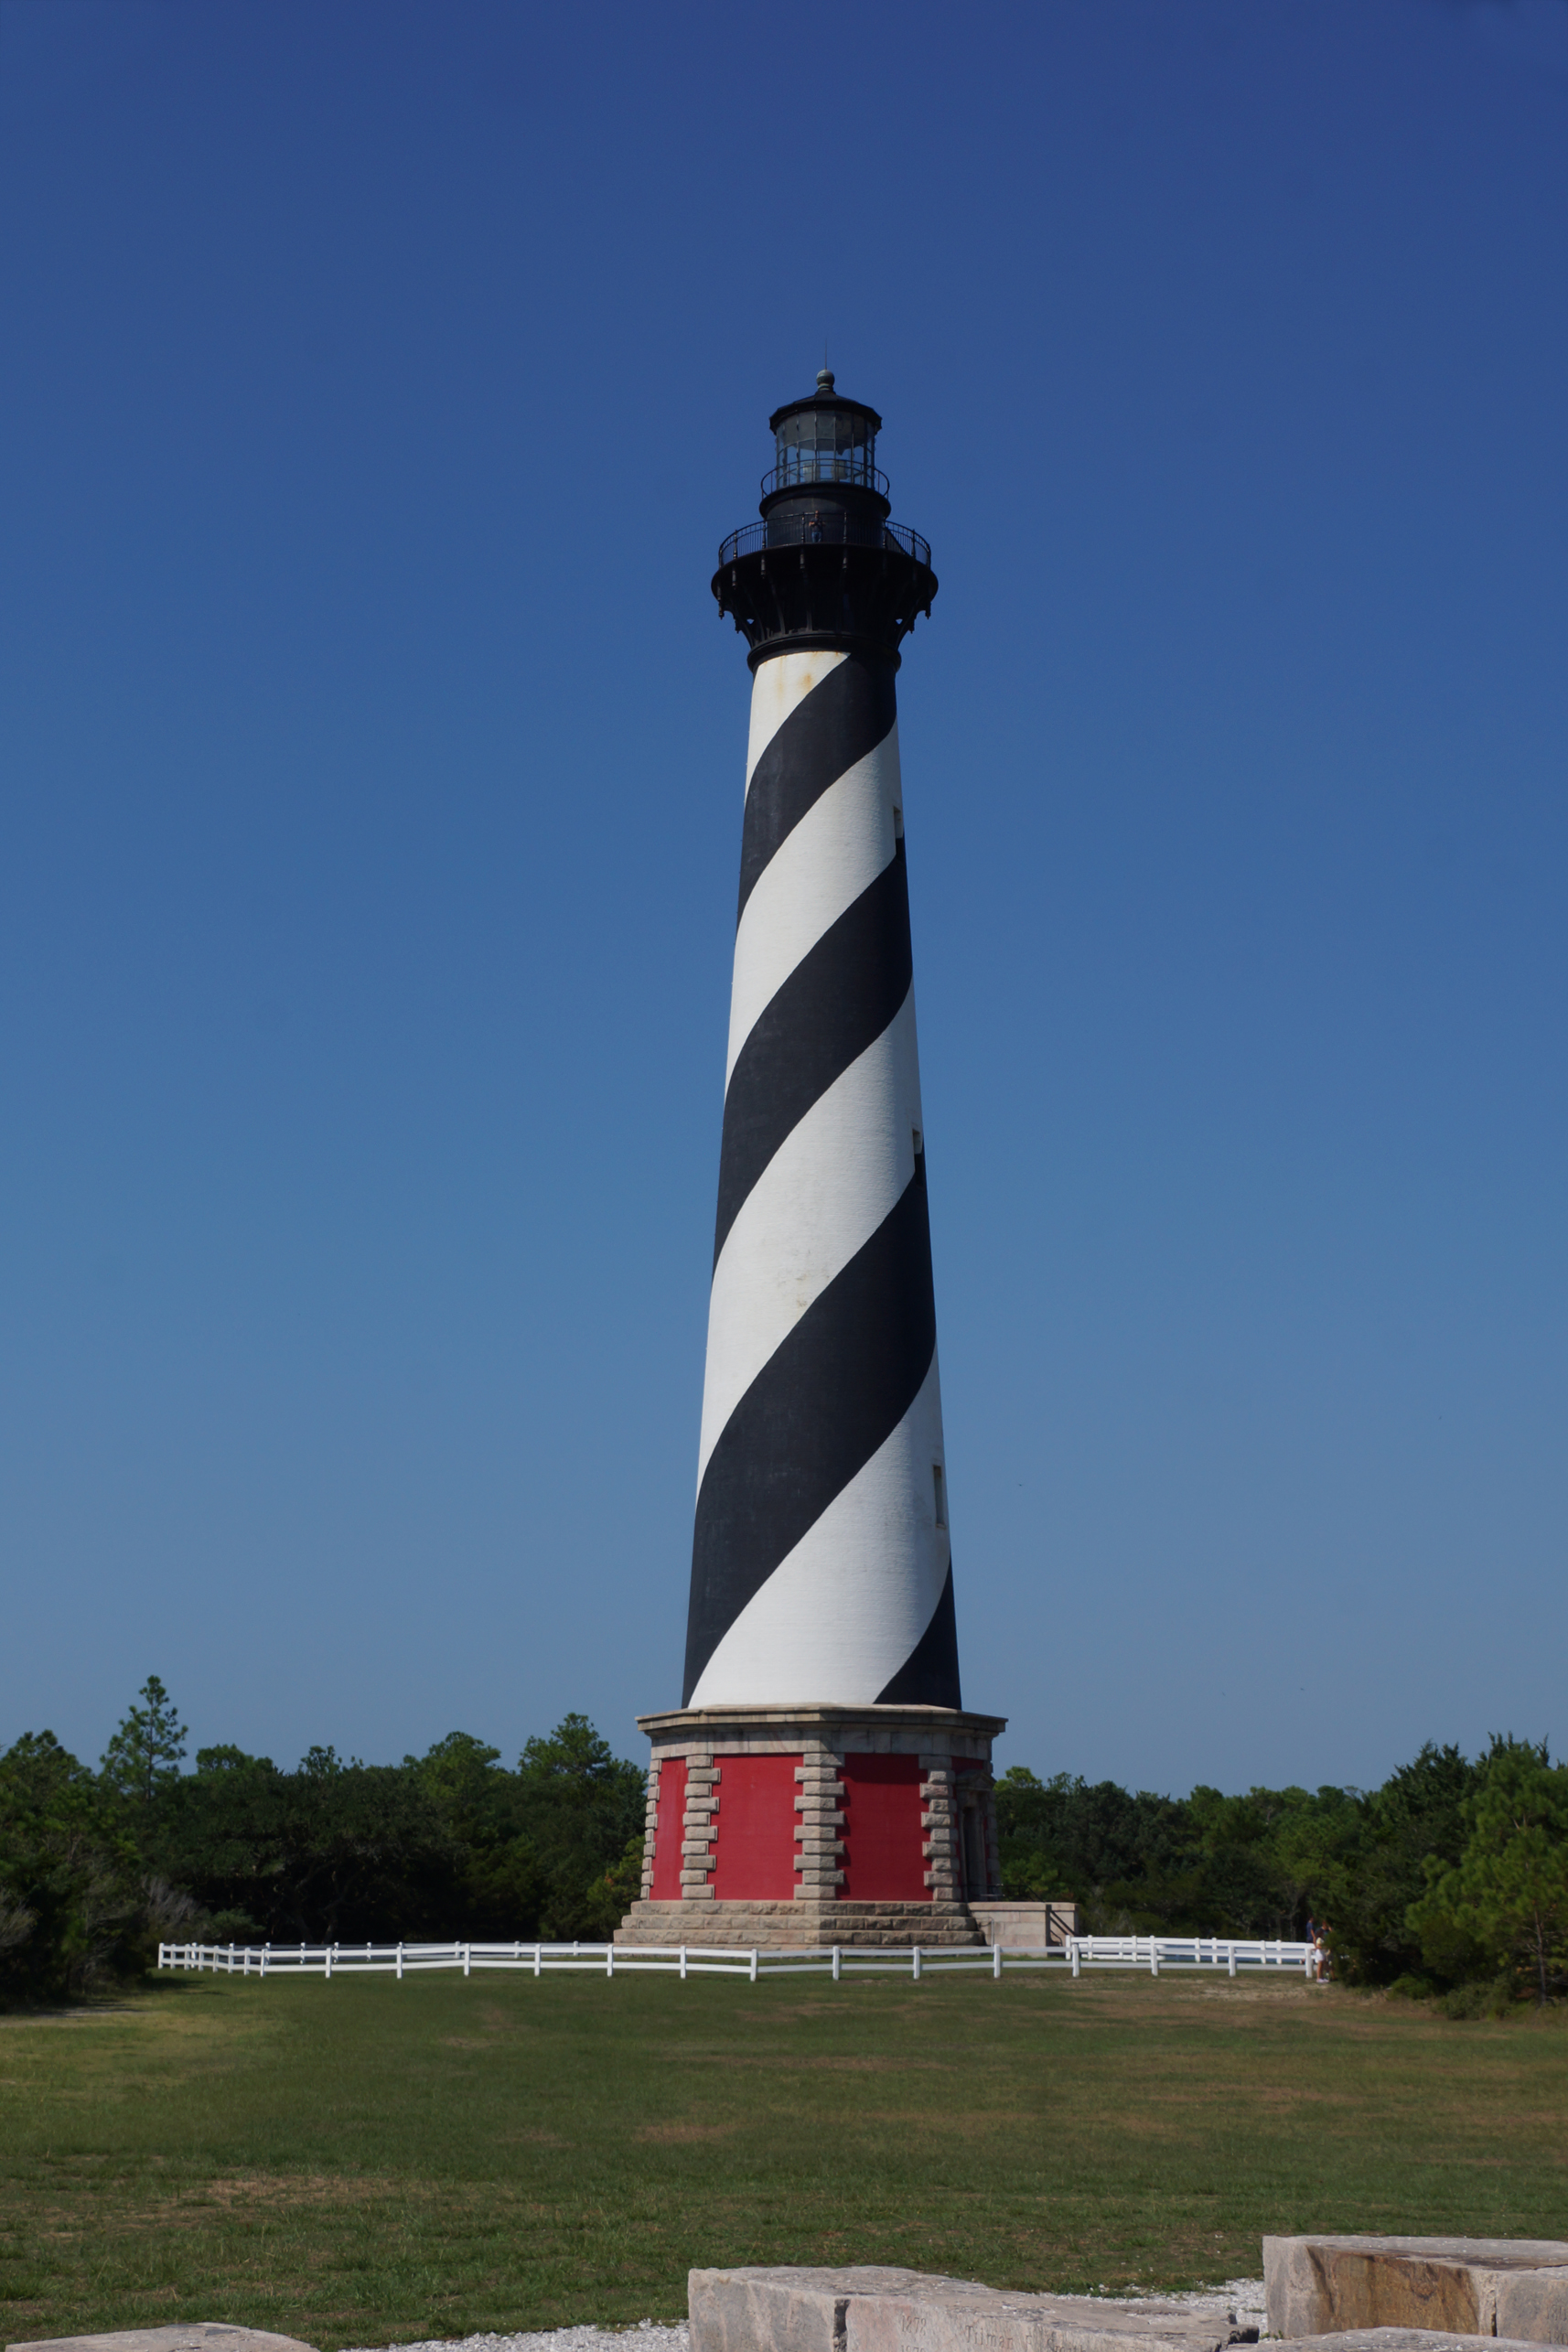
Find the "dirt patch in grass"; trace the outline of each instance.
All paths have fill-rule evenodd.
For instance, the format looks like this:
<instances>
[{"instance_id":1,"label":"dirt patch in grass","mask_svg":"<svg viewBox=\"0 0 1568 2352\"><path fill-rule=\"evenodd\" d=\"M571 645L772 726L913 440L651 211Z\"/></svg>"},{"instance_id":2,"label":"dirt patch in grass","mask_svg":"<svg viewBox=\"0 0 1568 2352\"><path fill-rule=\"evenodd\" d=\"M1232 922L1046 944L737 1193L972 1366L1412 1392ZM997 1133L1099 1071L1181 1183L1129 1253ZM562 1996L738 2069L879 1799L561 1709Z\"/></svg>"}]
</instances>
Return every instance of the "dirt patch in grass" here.
<instances>
[{"instance_id":1,"label":"dirt patch in grass","mask_svg":"<svg viewBox=\"0 0 1568 2352\"><path fill-rule=\"evenodd\" d=\"M943 2107L934 2109L861 2110L857 2121L888 2127L902 2132L920 2131L959 2139L991 2140L1008 2121L1006 2111L994 2108L969 2112ZM1014 2122L1028 2120L1015 2108L1011 2113Z\"/></svg>"},{"instance_id":2,"label":"dirt patch in grass","mask_svg":"<svg viewBox=\"0 0 1568 2352\"><path fill-rule=\"evenodd\" d=\"M739 2128L737 2123L724 2123L670 2122L645 2125L637 2129L633 2136L639 2142L652 2143L693 2143L731 2138Z\"/></svg>"},{"instance_id":3,"label":"dirt patch in grass","mask_svg":"<svg viewBox=\"0 0 1568 2352\"><path fill-rule=\"evenodd\" d=\"M663 2055L676 2064L709 2064L757 2071L782 2068L793 2072L884 2073L952 2072L952 2063L935 2059L909 2058L895 2055L818 2055L759 2054L755 2051L704 2051L675 2050Z\"/></svg>"}]
</instances>

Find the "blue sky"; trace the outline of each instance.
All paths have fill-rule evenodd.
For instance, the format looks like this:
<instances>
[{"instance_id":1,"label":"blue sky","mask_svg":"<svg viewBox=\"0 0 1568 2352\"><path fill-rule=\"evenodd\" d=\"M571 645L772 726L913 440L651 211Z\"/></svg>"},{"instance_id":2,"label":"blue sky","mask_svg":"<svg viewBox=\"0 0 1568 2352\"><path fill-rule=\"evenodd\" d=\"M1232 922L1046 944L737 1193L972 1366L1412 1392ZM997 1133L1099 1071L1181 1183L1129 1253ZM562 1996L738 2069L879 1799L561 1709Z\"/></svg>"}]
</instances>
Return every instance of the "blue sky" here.
<instances>
[{"instance_id":1,"label":"blue sky","mask_svg":"<svg viewBox=\"0 0 1568 2352\"><path fill-rule=\"evenodd\" d=\"M825 340L843 389L880 407L896 516L930 537L941 590L900 674L901 725L960 1631L968 1702L1013 1719L1002 1758L1155 1787L1378 1781L1422 1741L1568 1734L1563 1713L1568 1285L1563 1240L1568 5L1550 0L1051 0L1037 7L536 8L477 0L0 0L0 1741L43 1724L91 1756L149 1670L169 1683L199 1741L397 1756L461 1725L509 1752L575 1706L638 1756L634 1714L679 1699L749 676L707 592L717 541L754 512L769 408L809 389Z\"/></svg>"}]
</instances>

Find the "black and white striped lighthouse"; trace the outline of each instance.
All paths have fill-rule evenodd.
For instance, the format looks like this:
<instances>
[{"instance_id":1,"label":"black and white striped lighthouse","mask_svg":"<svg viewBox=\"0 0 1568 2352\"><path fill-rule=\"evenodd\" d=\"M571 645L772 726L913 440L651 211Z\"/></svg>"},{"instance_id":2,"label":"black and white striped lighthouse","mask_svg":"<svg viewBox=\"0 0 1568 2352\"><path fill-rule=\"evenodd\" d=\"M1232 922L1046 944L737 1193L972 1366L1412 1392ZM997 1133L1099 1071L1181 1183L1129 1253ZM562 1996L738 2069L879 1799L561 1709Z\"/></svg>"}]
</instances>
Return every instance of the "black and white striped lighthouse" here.
<instances>
[{"instance_id":1,"label":"black and white striped lighthouse","mask_svg":"<svg viewBox=\"0 0 1568 2352\"><path fill-rule=\"evenodd\" d=\"M759 521L725 542L712 590L749 645L753 688L682 1706L641 1721L654 1740L643 1895L623 1932L683 1941L968 1940L980 1934L969 1906L996 1894L988 1760L999 1722L961 1709L895 693L902 641L938 589L926 542L891 520L873 408L842 396L825 368L813 394L778 409Z\"/></svg>"}]
</instances>

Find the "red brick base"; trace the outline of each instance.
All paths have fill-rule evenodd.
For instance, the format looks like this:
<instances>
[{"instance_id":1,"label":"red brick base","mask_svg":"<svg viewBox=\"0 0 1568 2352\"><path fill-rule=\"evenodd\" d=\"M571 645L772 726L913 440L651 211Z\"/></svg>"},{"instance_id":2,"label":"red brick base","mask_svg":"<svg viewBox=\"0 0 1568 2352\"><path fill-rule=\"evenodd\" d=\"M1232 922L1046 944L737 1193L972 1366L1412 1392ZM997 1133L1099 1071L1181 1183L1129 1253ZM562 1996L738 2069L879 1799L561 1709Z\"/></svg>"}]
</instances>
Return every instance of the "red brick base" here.
<instances>
[{"instance_id":1,"label":"red brick base","mask_svg":"<svg viewBox=\"0 0 1568 2352\"><path fill-rule=\"evenodd\" d=\"M990 1759L1003 1720L931 1707L746 1707L687 1710L639 1719L652 1740L642 1894L622 1928L620 1940L794 1944L983 1942L966 1904L1000 1895Z\"/></svg>"}]
</instances>

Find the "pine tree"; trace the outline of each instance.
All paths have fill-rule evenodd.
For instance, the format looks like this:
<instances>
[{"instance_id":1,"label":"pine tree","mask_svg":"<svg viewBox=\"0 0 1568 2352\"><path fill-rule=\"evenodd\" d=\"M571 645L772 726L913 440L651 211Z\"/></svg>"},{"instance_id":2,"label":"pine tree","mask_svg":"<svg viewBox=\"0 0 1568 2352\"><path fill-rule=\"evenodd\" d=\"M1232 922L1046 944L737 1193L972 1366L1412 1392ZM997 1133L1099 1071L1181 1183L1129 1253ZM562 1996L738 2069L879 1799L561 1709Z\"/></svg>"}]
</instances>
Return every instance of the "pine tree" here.
<instances>
[{"instance_id":1,"label":"pine tree","mask_svg":"<svg viewBox=\"0 0 1568 2352\"><path fill-rule=\"evenodd\" d=\"M150 1804L160 1789L177 1777L179 1764L186 1755L187 1732L159 1677L150 1676L137 1696L145 1703L130 1707L110 1742L100 1767L104 1779L123 1794L142 1804Z\"/></svg>"},{"instance_id":2,"label":"pine tree","mask_svg":"<svg viewBox=\"0 0 1568 2352\"><path fill-rule=\"evenodd\" d=\"M1526 1968L1534 1979L1537 2001L1542 2004L1568 1965L1568 1767L1551 1765L1546 1745L1509 1737L1494 1736L1480 1786L1463 1804L1468 1837L1457 1867L1429 1866L1430 1892L1409 1914L1411 1926L1427 1936L1455 1928L1473 1937L1500 1965Z\"/></svg>"}]
</instances>

